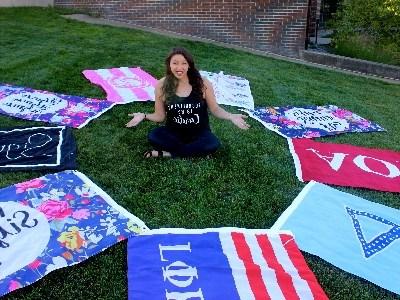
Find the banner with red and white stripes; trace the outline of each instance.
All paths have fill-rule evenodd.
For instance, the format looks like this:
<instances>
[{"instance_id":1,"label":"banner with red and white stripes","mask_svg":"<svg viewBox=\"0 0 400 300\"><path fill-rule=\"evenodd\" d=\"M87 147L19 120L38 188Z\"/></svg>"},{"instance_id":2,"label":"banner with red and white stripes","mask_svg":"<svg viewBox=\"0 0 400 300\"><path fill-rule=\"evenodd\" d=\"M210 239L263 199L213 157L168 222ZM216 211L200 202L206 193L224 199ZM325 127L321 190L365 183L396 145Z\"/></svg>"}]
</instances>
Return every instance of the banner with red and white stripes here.
<instances>
[{"instance_id":1,"label":"banner with red and white stripes","mask_svg":"<svg viewBox=\"0 0 400 300\"><path fill-rule=\"evenodd\" d=\"M128 240L128 276L129 300L144 299L264 299L308 299L328 299L312 272L307 265L295 242L293 235L287 231L254 230L231 228L194 230L184 229L165 229L153 230Z\"/></svg>"}]
</instances>

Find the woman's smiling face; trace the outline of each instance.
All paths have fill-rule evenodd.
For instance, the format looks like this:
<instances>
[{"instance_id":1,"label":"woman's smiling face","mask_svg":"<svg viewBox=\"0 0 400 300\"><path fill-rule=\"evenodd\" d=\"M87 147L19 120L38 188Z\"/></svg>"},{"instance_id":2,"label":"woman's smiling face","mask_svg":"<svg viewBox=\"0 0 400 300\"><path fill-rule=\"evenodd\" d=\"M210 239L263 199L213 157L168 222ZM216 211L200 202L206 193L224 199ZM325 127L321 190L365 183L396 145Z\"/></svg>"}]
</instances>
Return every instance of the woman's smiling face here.
<instances>
[{"instance_id":1,"label":"woman's smiling face","mask_svg":"<svg viewBox=\"0 0 400 300\"><path fill-rule=\"evenodd\" d=\"M171 57L170 64L170 68L173 75L178 79L182 79L187 77L187 73L189 68L189 65L187 61L183 55L179 54L176 54Z\"/></svg>"}]
</instances>

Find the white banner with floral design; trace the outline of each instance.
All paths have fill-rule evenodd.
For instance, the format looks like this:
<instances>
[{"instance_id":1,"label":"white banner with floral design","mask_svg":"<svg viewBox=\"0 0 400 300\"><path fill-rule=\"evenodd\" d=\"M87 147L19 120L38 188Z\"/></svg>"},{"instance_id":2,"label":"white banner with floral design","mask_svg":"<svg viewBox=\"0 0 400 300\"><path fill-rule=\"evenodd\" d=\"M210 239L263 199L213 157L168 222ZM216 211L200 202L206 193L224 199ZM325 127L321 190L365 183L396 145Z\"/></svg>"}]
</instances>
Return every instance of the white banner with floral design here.
<instances>
[{"instance_id":1,"label":"white banner with floral design","mask_svg":"<svg viewBox=\"0 0 400 300\"><path fill-rule=\"evenodd\" d=\"M0 296L22 287L29 285L54 270L81 262L118 242L148 229L142 221L117 204L114 200L82 173L75 171L66 171L48 175L0 189Z\"/></svg>"}]
</instances>

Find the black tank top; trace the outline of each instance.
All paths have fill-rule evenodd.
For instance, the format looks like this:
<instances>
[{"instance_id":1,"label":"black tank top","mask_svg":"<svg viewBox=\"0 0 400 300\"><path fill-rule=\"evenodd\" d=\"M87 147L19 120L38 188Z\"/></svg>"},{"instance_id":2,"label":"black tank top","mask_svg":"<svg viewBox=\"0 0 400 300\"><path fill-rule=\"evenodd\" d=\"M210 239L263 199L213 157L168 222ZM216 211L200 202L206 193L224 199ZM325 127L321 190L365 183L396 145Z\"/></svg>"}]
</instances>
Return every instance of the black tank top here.
<instances>
[{"instance_id":1,"label":"black tank top","mask_svg":"<svg viewBox=\"0 0 400 300\"><path fill-rule=\"evenodd\" d=\"M166 101L166 126L179 131L183 134L195 134L195 133L205 129L209 129L209 121L207 105L206 101L195 94L192 89L192 92L186 97L182 97L175 95Z\"/></svg>"}]
</instances>

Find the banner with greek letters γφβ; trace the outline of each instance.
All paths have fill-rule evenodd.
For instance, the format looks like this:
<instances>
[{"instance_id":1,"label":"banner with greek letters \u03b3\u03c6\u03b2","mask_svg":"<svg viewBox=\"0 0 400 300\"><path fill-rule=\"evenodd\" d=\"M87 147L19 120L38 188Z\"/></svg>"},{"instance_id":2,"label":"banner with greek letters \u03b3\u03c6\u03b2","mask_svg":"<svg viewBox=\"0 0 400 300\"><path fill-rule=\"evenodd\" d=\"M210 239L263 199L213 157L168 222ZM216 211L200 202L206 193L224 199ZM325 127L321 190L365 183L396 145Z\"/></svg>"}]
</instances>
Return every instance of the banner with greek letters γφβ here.
<instances>
[{"instance_id":1,"label":"banner with greek letters \u03b3\u03c6\u03b2","mask_svg":"<svg viewBox=\"0 0 400 300\"><path fill-rule=\"evenodd\" d=\"M400 262L399 258L400 248L400 211L335 189L326 185L313 181L306 186L271 228L275 230L288 230L292 231L301 250L316 255L337 267L369 281L381 287L400 295Z\"/></svg>"},{"instance_id":2,"label":"banner with greek letters \u03b3\u03c6\u03b2","mask_svg":"<svg viewBox=\"0 0 400 300\"><path fill-rule=\"evenodd\" d=\"M243 110L255 119L262 123L266 128L273 131L286 138L312 138L350 132L361 132L384 131L384 128L373 122L369 121L350 111L333 105L325 106L309 106L297 107L293 106L277 107L258 107L253 110Z\"/></svg>"},{"instance_id":3,"label":"banner with greek letters \u03b3\u03c6\u03b2","mask_svg":"<svg viewBox=\"0 0 400 300\"><path fill-rule=\"evenodd\" d=\"M128 300L157 299L227 299L231 300L248 299L308 299L323 300L328 298L318 283L314 275L308 267L290 232L263 230L251 230L235 228L221 228L217 229L162 229L149 231L138 236L128 239Z\"/></svg>"},{"instance_id":4,"label":"banner with greek letters \u03b3\u03c6\u03b2","mask_svg":"<svg viewBox=\"0 0 400 300\"><path fill-rule=\"evenodd\" d=\"M383 191L396 192L400 192L400 153L388 150L367 148L344 144L322 143L307 139L288 139L289 147L295 163L297 177L302 181L309 181L314 180L320 182L343 186L360 187Z\"/></svg>"},{"instance_id":5,"label":"banner with greek letters \u03b3\u03c6\u03b2","mask_svg":"<svg viewBox=\"0 0 400 300\"><path fill-rule=\"evenodd\" d=\"M68 95L54 93L47 91L36 90L24 87L20 87L4 84L0 84L0 113L14 117L29 120L40 121L77 128L81 128L93 119L98 117L112 107L115 103L100 100Z\"/></svg>"},{"instance_id":6,"label":"banner with greek letters \u03b3\u03c6\u03b2","mask_svg":"<svg viewBox=\"0 0 400 300\"><path fill-rule=\"evenodd\" d=\"M82 173L75 171L65 171L59 173L48 175L0 189L0 296L33 283L52 271L64 267L79 263L120 241L148 229L143 222L113 201L109 196Z\"/></svg>"},{"instance_id":7,"label":"banner with greek letters \u03b3\u03c6\u03b2","mask_svg":"<svg viewBox=\"0 0 400 300\"><path fill-rule=\"evenodd\" d=\"M7 129L0 129L0 171L32 170L47 169L57 170L74 169L76 166L76 146L72 131L72 129L64 126L59 126L55 127L22 127Z\"/></svg>"},{"instance_id":8,"label":"banner with greek letters \u03b3\u03c6\u03b2","mask_svg":"<svg viewBox=\"0 0 400 300\"><path fill-rule=\"evenodd\" d=\"M134 101L146 101L148 100L155 101L155 87L158 80L140 68L140 67L131 68L127 67L121 67L119 68L91 70L85 70L81 73L91 82L102 87L106 91L108 101L115 102L120 104L133 102Z\"/></svg>"}]
</instances>

